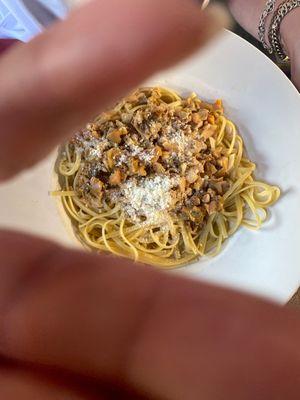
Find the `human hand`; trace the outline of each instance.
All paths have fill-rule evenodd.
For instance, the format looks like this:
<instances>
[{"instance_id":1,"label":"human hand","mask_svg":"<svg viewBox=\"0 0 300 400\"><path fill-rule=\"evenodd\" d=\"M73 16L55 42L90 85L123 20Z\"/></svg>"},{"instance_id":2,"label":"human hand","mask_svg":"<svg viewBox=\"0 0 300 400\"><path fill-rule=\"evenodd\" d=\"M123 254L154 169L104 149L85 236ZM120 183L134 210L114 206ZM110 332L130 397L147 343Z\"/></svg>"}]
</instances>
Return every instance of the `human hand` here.
<instances>
[{"instance_id":1,"label":"human hand","mask_svg":"<svg viewBox=\"0 0 300 400\"><path fill-rule=\"evenodd\" d=\"M50 399L78 400L128 398L207 400L232 399L298 399L300 356L299 344L300 321L296 313L246 296L169 275L125 260L67 250L52 243L22 234L2 231L0 238L0 398L5 400ZM213 22L209 16L200 15L192 2L177 0L130 0L126 1L111 0L106 3L94 2L28 45L21 45L8 52L0 62L0 116L1 124L0 169L3 180L40 159L59 139L86 121L89 117L126 92L149 74L180 58L204 41Z\"/></svg>"},{"instance_id":2,"label":"human hand","mask_svg":"<svg viewBox=\"0 0 300 400\"><path fill-rule=\"evenodd\" d=\"M281 26L281 30L282 38L287 48L288 55L290 56L292 65L292 77L293 81L300 91L300 23L299 25L300 17L300 8L297 8L285 17ZM229 0L229 5L232 12L237 21L250 33L257 38L258 34L258 30L259 20L266 4L266 0Z\"/></svg>"},{"instance_id":3,"label":"human hand","mask_svg":"<svg viewBox=\"0 0 300 400\"><path fill-rule=\"evenodd\" d=\"M145 0L141 4L136 0L127 0L123 2L114 0L98 2L94 1L79 10L65 23L58 24L27 45L20 45L2 57L0 67L0 114L2 138L5 134L5 146L0 146L0 178L5 179L24 168L32 165L57 144L58 139L82 125L89 119L151 74L159 69L164 68L184 57L218 31L224 21L213 17L207 12L202 14L199 6L193 0L187 0L182 6L178 0L173 4L170 0L162 2ZM46 129L47 137L40 140Z\"/></svg>"}]
</instances>

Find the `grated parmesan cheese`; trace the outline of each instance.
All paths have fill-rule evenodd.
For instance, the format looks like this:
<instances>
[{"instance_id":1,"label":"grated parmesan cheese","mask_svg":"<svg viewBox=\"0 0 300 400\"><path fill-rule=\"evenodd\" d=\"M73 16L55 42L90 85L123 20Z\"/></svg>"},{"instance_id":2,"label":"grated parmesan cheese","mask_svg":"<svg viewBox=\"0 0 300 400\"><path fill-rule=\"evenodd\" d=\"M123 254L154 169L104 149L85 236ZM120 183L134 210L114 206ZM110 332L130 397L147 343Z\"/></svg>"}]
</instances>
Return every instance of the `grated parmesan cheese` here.
<instances>
[{"instance_id":1,"label":"grated parmesan cheese","mask_svg":"<svg viewBox=\"0 0 300 400\"><path fill-rule=\"evenodd\" d=\"M120 190L120 200L122 203L125 211L134 222L141 222L143 218L145 218L144 225L157 225L166 222L166 212L171 204L172 199L170 193L170 189L178 184L178 180L175 178L171 178L167 176L156 176L154 177L147 177L142 179L138 182L134 179L130 179L123 184Z\"/></svg>"}]
</instances>

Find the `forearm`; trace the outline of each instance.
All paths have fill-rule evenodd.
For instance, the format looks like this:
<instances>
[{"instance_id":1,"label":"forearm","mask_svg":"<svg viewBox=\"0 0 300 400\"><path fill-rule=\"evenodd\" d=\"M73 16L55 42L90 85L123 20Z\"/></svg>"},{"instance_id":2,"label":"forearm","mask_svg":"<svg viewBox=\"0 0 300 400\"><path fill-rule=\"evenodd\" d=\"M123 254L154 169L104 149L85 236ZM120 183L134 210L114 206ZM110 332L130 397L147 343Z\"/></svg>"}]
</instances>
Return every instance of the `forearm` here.
<instances>
[{"instance_id":1,"label":"forearm","mask_svg":"<svg viewBox=\"0 0 300 400\"><path fill-rule=\"evenodd\" d=\"M241 0L229 0L229 4L231 11L236 19L243 27L245 29L255 37L258 38L258 30L259 20L262 13L266 4L266 0L253 0L249 1ZM300 26L299 22L300 20L300 8L294 10L289 14L285 17L281 25L281 33L285 44L288 50L292 52L294 47L299 40ZM278 0L278 6L280 3Z\"/></svg>"},{"instance_id":2,"label":"forearm","mask_svg":"<svg viewBox=\"0 0 300 400\"><path fill-rule=\"evenodd\" d=\"M267 0L229 0L228 3L231 11L233 15L242 27L255 37L257 38L259 19L265 4Z\"/></svg>"},{"instance_id":3,"label":"forearm","mask_svg":"<svg viewBox=\"0 0 300 400\"><path fill-rule=\"evenodd\" d=\"M282 22L281 27L281 36L286 50L292 61L292 74L294 82L300 87L300 11L300 7L295 9L286 16ZM258 27L260 18L266 4L266 0L229 0L228 3L233 15L243 28L255 37L258 38ZM267 22L267 30L269 25L270 19ZM277 6L282 2L277 1Z\"/></svg>"}]
</instances>

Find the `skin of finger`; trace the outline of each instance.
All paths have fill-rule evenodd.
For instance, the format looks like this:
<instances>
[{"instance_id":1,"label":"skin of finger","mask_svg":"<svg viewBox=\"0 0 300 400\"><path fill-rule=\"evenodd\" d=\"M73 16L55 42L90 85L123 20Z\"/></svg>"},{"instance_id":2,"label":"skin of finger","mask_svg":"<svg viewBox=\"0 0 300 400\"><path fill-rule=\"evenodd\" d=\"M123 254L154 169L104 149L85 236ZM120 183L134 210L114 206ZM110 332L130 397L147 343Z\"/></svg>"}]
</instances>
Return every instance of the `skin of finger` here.
<instances>
[{"instance_id":1,"label":"skin of finger","mask_svg":"<svg viewBox=\"0 0 300 400\"><path fill-rule=\"evenodd\" d=\"M107 0L105 1L94 1L74 12L67 21L58 23L46 32L28 44L18 46L4 55L0 64L0 115L1 127L0 140L6 145L0 147L0 180L23 168L31 165L47 153L55 144L102 110L154 72L168 66L184 57L200 45L221 26L216 27L212 18L201 12L201 7L191 0L142 0Z\"/></svg>"},{"instance_id":2,"label":"skin of finger","mask_svg":"<svg viewBox=\"0 0 300 400\"><path fill-rule=\"evenodd\" d=\"M4 52L8 50L12 46L15 44L19 43L18 42L17 40L7 39L0 39L0 55Z\"/></svg>"},{"instance_id":3,"label":"skin of finger","mask_svg":"<svg viewBox=\"0 0 300 400\"><path fill-rule=\"evenodd\" d=\"M207 400L236 399L298 399L300 384L299 370L300 364L300 351L299 347L300 321L296 313L247 296L158 272L152 269L114 259L62 250L55 246L49 251L49 244L23 236L3 233L0 238L0 255L6 258L1 267L1 285L8 288L0 301L0 350L6 356L76 373L94 378L131 386L137 390L150 396L167 399L196 399L203 398ZM20 259L7 251L14 246L19 249ZM13 282L13 275L18 278Z\"/></svg>"},{"instance_id":4,"label":"skin of finger","mask_svg":"<svg viewBox=\"0 0 300 400\"><path fill-rule=\"evenodd\" d=\"M57 373L54 369L42 368L32 363L19 362L15 362L6 358L0 358L0 398L4 400L32 399L43 400L48 398L62 400L113 400L117 399L128 400L146 400L146 397L141 396L136 392L127 387L125 389L115 385L111 385L107 383L85 378L65 371Z\"/></svg>"},{"instance_id":5,"label":"skin of finger","mask_svg":"<svg viewBox=\"0 0 300 400\"><path fill-rule=\"evenodd\" d=\"M109 400L103 397L100 393L95 396L80 394L73 390L62 385L56 385L48 379L39 374L40 375L35 375L29 371L18 369L20 368L8 368L2 367L0 362L0 398L4 400L67 400Z\"/></svg>"}]
</instances>

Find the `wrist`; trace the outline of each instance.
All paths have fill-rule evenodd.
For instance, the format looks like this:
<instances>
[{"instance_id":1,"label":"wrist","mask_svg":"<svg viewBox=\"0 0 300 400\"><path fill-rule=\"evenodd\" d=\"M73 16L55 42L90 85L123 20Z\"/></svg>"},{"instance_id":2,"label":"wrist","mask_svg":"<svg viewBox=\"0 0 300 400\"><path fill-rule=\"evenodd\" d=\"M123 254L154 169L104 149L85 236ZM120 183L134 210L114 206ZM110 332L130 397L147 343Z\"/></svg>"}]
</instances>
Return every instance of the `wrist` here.
<instances>
[{"instance_id":1,"label":"wrist","mask_svg":"<svg viewBox=\"0 0 300 400\"><path fill-rule=\"evenodd\" d=\"M239 23L250 33L255 37L258 38L258 22L266 4L266 0L253 0L249 1L241 0L229 0L228 3L232 13ZM281 34L286 48L291 58L295 51L298 41L300 44L300 6L287 15L282 22L281 27ZM268 32L271 17L266 20L266 28ZM276 7L277 8L282 1L276 1Z\"/></svg>"},{"instance_id":2,"label":"wrist","mask_svg":"<svg viewBox=\"0 0 300 400\"><path fill-rule=\"evenodd\" d=\"M281 24L281 31L280 29L283 44L286 51L290 58L293 59L296 55L298 48L299 50L300 36L300 23L299 25L300 17L300 6L287 15L284 19Z\"/></svg>"},{"instance_id":3,"label":"wrist","mask_svg":"<svg viewBox=\"0 0 300 400\"><path fill-rule=\"evenodd\" d=\"M261 13L265 5L266 0L253 0L249 1L241 0L228 0L228 4L231 12L234 17L241 26L254 37L258 38L258 26Z\"/></svg>"}]
</instances>

